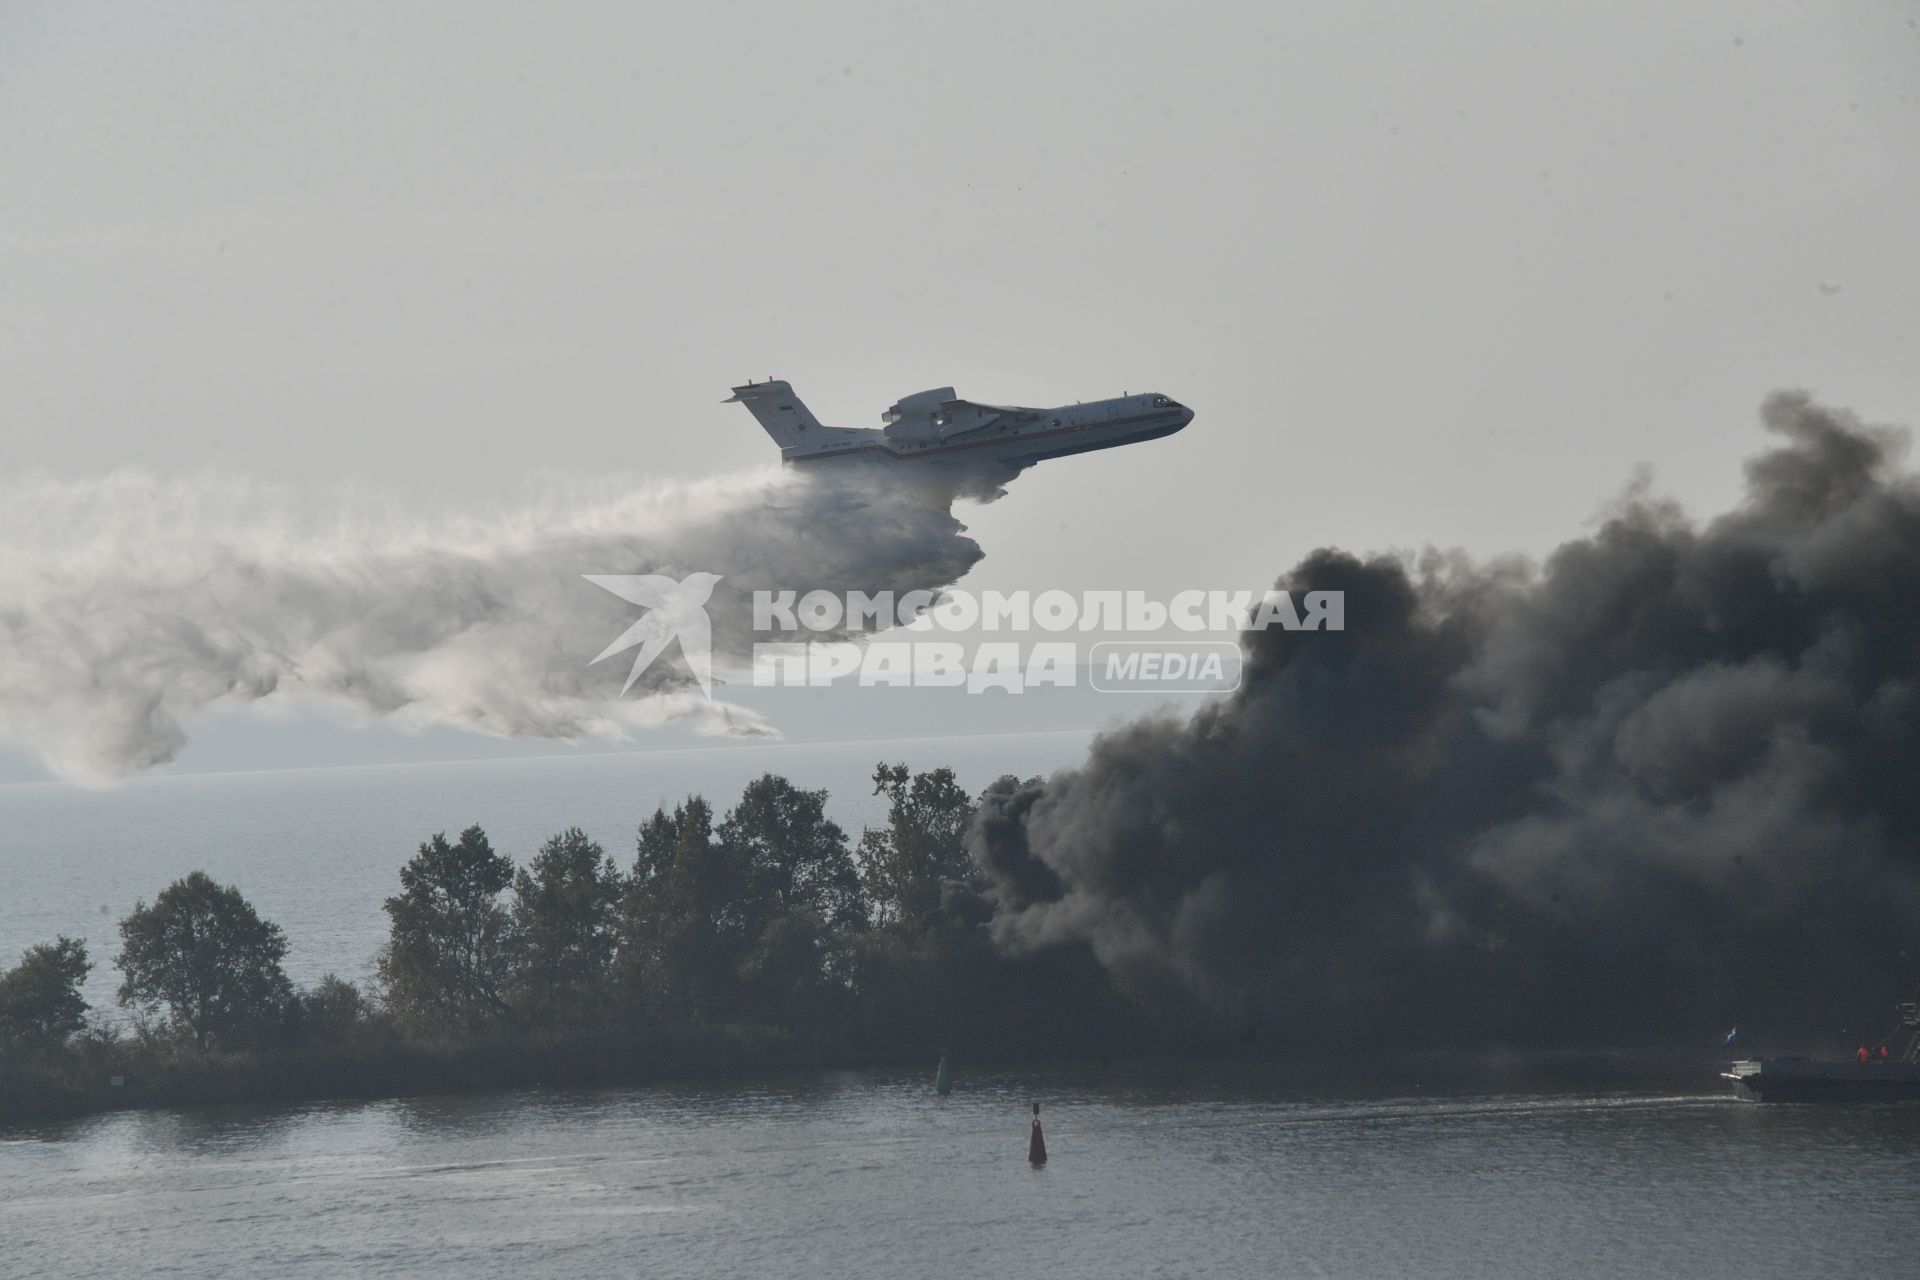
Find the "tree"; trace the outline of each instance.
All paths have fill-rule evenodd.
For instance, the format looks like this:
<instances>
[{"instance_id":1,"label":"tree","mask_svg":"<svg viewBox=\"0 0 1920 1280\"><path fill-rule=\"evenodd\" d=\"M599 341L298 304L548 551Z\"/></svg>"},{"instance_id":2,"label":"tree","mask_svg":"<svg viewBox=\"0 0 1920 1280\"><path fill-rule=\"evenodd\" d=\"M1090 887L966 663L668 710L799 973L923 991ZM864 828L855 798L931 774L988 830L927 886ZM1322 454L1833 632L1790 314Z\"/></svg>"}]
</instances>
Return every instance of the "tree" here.
<instances>
[{"instance_id":1,"label":"tree","mask_svg":"<svg viewBox=\"0 0 1920 1280\"><path fill-rule=\"evenodd\" d=\"M866 910L857 867L851 855L844 830L825 815L826 790L803 791L784 778L769 774L750 783L718 829L718 838L747 878L747 890L767 917L808 910L830 929L851 930L865 924Z\"/></svg>"},{"instance_id":2,"label":"tree","mask_svg":"<svg viewBox=\"0 0 1920 1280\"><path fill-rule=\"evenodd\" d=\"M514 968L513 988L519 1004L536 1020L573 1024L591 1018L600 1008L611 973L615 941L615 918L620 896L619 872L600 846L575 827L548 839L528 867L516 873L511 913Z\"/></svg>"},{"instance_id":3,"label":"tree","mask_svg":"<svg viewBox=\"0 0 1920 1280\"><path fill-rule=\"evenodd\" d=\"M851 967L850 936L866 923L866 908L859 877L843 828L825 816L826 791L802 791L783 778L766 774L748 785L739 803L727 815L716 833L730 865L738 868L743 884L744 952L735 967L747 1011L756 1018L817 1030L826 1009L845 994Z\"/></svg>"},{"instance_id":4,"label":"tree","mask_svg":"<svg viewBox=\"0 0 1920 1280\"><path fill-rule=\"evenodd\" d=\"M319 1044L338 1044L364 1032L371 1011L365 998L356 984L328 973L313 987L301 993L298 999L299 1031L307 1042Z\"/></svg>"},{"instance_id":5,"label":"tree","mask_svg":"<svg viewBox=\"0 0 1920 1280\"><path fill-rule=\"evenodd\" d=\"M619 924L618 962L622 986L632 1001L655 1016L696 1021L717 1019L732 1011L738 998L737 966L748 937L744 870L726 847L713 840L711 806L695 795L669 813L661 808L640 828L635 865L622 894Z\"/></svg>"},{"instance_id":6,"label":"tree","mask_svg":"<svg viewBox=\"0 0 1920 1280\"><path fill-rule=\"evenodd\" d=\"M175 1027L186 1032L201 1048L241 1043L278 1024L294 994L280 963L288 950L281 928L261 918L235 887L221 885L197 870L163 890L150 907L142 901L119 925L124 945L116 961L125 976L118 1000L151 1013L165 1008Z\"/></svg>"},{"instance_id":7,"label":"tree","mask_svg":"<svg viewBox=\"0 0 1920 1280\"><path fill-rule=\"evenodd\" d=\"M62 935L52 944L39 944L27 950L18 966L0 975L0 1048L32 1049L57 1048L83 1028L88 1005L80 991L92 967L84 941Z\"/></svg>"},{"instance_id":8,"label":"tree","mask_svg":"<svg viewBox=\"0 0 1920 1280\"><path fill-rule=\"evenodd\" d=\"M945 767L912 776L905 764L879 764L874 772L875 793L889 797L888 823L884 829L866 828L859 846L861 866L876 921L883 925L919 925L940 909L943 889L950 882L977 885L982 877L965 850L964 837L974 811L973 801L959 786L952 771Z\"/></svg>"},{"instance_id":9,"label":"tree","mask_svg":"<svg viewBox=\"0 0 1920 1280\"><path fill-rule=\"evenodd\" d=\"M379 973L397 1013L419 1026L473 1029L507 1010L501 992L507 974L509 918L497 899L513 880L513 861L493 851L483 829L472 825L452 844L440 832L419 846L417 855L401 868L402 892L383 904L391 922L389 942L379 961Z\"/></svg>"}]
</instances>

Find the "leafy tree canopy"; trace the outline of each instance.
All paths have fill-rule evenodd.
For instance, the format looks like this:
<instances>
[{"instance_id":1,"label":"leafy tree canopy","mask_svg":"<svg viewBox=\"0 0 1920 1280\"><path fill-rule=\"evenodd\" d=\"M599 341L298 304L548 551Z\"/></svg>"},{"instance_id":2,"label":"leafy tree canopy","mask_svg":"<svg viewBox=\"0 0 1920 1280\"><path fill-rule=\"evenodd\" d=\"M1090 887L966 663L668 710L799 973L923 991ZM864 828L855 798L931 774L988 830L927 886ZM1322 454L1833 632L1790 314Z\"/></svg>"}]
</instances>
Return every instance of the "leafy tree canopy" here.
<instances>
[{"instance_id":1,"label":"leafy tree canopy","mask_svg":"<svg viewBox=\"0 0 1920 1280\"><path fill-rule=\"evenodd\" d=\"M0 1046L58 1047L83 1028L88 1005L80 991L92 967L84 941L62 935L52 944L39 944L27 950L18 966L0 975Z\"/></svg>"},{"instance_id":2,"label":"leafy tree canopy","mask_svg":"<svg viewBox=\"0 0 1920 1280\"><path fill-rule=\"evenodd\" d=\"M516 873L511 918L517 1002L539 1021L578 1022L591 1017L605 993L611 974L616 936L614 924L622 886L616 867L600 846L578 828L570 828L546 841L528 867Z\"/></svg>"},{"instance_id":3,"label":"leafy tree canopy","mask_svg":"<svg viewBox=\"0 0 1920 1280\"><path fill-rule=\"evenodd\" d=\"M260 917L235 887L220 885L198 870L163 890L151 906L141 901L120 924L123 947L116 961L125 976L118 1000L150 1013L164 1010L174 1025L203 1048L215 1043L238 1043L255 1036L282 1016L294 993L280 963L288 950L282 929Z\"/></svg>"},{"instance_id":4,"label":"leafy tree canopy","mask_svg":"<svg viewBox=\"0 0 1920 1280\"><path fill-rule=\"evenodd\" d=\"M472 1028L506 1011L502 990L507 978L509 919L498 898L515 877L512 859L493 850L483 829L470 826L451 844L442 832L433 836L401 870L402 892L383 904L391 922L389 943L380 960L380 975L397 1010L423 1023L442 1022Z\"/></svg>"},{"instance_id":5,"label":"leafy tree canopy","mask_svg":"<svg viewBox=\"0 0 1920 1280\"><path fill-rule=\"evenodd\" d=\"M746 879L746 887L762 917L761 928L773 919L800 911L810 912L827 928L846 930L865 925L866 909L858 871L842 828L825 815L826 790L804 791L784 778L769 774L752 781L718 829L718 838Z\"/></svg>"},{"instance_id":6,"label":"leafy tree canopy","mask_svg":"<svg viewBox=\"0 0 1920 1280\"><path fill-rule=\"evenodd\" d=\"M860 862L877 923L885 925L917 925L933 917L941 906L943 887L950 882L977 884L981 878L965 849L964 837L974 812L974 801L959 785L948 767L912 775L905 764L881 764L873 775L876 793L889 797L888 822L884 828L866 828L860 843Z\"/></svg>"}]
</instances>

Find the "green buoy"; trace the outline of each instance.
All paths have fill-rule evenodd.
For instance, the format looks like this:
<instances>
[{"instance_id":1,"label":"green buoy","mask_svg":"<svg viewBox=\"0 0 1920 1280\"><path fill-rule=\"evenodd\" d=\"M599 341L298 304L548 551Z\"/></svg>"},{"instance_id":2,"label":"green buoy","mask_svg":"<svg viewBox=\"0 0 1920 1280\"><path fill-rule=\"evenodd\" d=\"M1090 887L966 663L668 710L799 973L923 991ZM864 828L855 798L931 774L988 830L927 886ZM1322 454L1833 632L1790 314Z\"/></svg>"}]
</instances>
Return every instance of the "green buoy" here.
<instances>
[{"instance_id":1,"label":"green buoy","mask_svg":"<svg viewBox=\"0 0 1920 1280\"><path fill-rule=\"evenodd\" d=\"M935 1085L936 1093L943 1097L949 1095L952 1089L952 1075L947 1057L943 1054L940 1059L936 1074Z\"/></svg>"}]
</instances>

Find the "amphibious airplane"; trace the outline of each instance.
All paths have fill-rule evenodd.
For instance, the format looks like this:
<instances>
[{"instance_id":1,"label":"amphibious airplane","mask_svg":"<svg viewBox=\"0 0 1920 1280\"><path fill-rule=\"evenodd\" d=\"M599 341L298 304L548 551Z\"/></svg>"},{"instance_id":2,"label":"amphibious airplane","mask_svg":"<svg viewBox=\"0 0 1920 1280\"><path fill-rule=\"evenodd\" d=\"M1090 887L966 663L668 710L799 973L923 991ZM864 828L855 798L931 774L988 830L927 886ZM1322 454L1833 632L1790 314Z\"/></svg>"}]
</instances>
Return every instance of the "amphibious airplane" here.
<instances>
[{"instance_id":1,"label":"amphibious airplane","mask_svg":"<svg viewBox=\"0 0 1920 1280\"><path fill-rule=\"evenodd\" d=\"M957 398L953 387L944 387L904 397L885 412L880 429L823 426L782 379L738 386L724 403L742 402L780 447L783 461L798 464L847 459L886 462L964 460L1023 466L1048 459L1154 439L1182 430L1194 417L1191 409L1161 394L1145 394L1044 409L982 404Z\"/></svg>"}]
</instances>

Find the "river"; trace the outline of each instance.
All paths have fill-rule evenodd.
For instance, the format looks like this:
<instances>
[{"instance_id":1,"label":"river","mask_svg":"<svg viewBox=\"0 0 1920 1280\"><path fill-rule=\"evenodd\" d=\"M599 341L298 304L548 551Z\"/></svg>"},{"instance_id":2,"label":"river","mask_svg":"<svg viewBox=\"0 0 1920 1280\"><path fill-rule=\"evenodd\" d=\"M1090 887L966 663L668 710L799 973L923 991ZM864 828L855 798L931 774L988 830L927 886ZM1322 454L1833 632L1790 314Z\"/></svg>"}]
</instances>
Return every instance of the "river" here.
<instances>
[{"instance_id":1,"label":"river","mask_svg":"<svg viewBox=\"0 0 1920 1280\"><path fill-rule=\"evenodd\" d=\"M1137 1067L970 1072L948 1099L933 1096L930 1072L829 1073L713 1088L663 1087L99 1116L0 1139L0 1276L23 1277L240 1276L966 1276L1717 1277L1906 1275L1920 1252L1920 1108L1814 1109L1742 1103L1711 1091L1340 1097L1263 1083L1261 1069ZM1052 1161L1037 1171L1025 1163L1029 1101L1041 1100Z\"/></svg>"}]
</instances>

